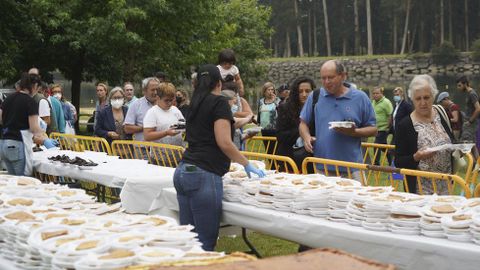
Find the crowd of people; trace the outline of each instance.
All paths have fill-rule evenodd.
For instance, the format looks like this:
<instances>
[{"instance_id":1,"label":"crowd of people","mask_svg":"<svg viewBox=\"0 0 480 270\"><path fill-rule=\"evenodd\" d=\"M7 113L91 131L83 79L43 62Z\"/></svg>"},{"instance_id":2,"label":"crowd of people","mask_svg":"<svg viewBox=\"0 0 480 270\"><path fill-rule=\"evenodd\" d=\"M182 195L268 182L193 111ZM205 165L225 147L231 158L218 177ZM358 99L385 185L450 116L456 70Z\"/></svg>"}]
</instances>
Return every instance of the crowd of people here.
<instances>
[{"instance_id":1,"label":"crowd of people","mask_svg":"<svg viewBox=\"0 0 480 270\"><path fill-rule=\"evenodd\" d=\"M290 157L300 166L306 156L361 163L363 159L361 142L369 137L375 137L375 143L388 144L389 134L394 135L390 142L396 145L394 153L388 153L388 164L396 167L448 173L452 173L452 160L450 151L430 151L432 147L460 141L475 141L478 148L480 141L480 129L476 128L480 112L479 98L466 77L458 78L457 87L466 96L466 115L450 98L448 92L439 93L433 77L424 74L415 76L405 92L400 86L393 90L393 103L385 97L383 87L374 87L369 96L347 80L347 68L338 60L325 61L320 70L321 87L317 88L313 79L303 76L295 78L289 83L281 84L277 89L273 82L266 82L261 89L261 97L256 105L256 116L244 96L244 87L233 50L226 49L219 52L218 65L204 65L192 76L194 91L190 102L187 92L168 81L164 73L160 72L141 81L142 97L136 97L134 83L127 82L110 90L106 83L96 83L97 98L93 122L93 133L111 143L115 140L127 140L148 141L180 146L188 145L181 161L174 174L174 185L177 191L181 224L194 224L204 249L213 250L218 236L223 188L221 178L228 170L231 161L242 164L249 176L253 173L262 178L265 173L251 164L241 153L245 140L261 132L262 136L276 136L278 144L275 154ZM63 86L56 84L47 86L42 82L37 68L33 68L27 73L22 74L16 93L8 97L1 106L2 134L0 141L0 157L5 161L8 172L17 175L25 174L28 161L28 146L32 140L49 148L55 146L55 142L46 136L52 132L74 133L73 127L78 118L77 109L65 99ZM434 193L431 182L422 180L423 193ZM417 192L417 179L408 179L409 192ZM244 126L250 123L257 124L258 130L245 131ZM444 194L448 192L446 185L438 184L437 193ZM361 171L353 171L352 178L362 180ZM265 145L265 152L274 154L273 145ZM349 123L347 126L331 126L333 122ZM346 168L340 168L341 176L347 176ZM318 171L334 171L337 169L328 167ZM182 138L184 129L187 134Z\"/></svg>"}]
</instances>

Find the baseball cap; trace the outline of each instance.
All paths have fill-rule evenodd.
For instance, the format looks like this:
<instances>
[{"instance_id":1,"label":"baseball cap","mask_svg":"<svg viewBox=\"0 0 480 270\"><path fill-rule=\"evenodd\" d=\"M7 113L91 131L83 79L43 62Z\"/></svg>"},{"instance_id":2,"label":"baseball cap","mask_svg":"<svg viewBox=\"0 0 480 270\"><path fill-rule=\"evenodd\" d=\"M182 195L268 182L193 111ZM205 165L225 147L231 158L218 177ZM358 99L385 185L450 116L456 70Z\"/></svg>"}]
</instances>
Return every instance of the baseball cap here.
<instances>
[{"instance_id":1,"label":"baseball cap","mask_svg":"<svg viewBox=\"0 0 480 270\"><path fill-rule=\"evenodd\" d=\"M447 92L441 92L437 97L437 98L436 102L439 103L444 99L448 97L449 97L449 93Z\"/></svg>"}]
</instances>

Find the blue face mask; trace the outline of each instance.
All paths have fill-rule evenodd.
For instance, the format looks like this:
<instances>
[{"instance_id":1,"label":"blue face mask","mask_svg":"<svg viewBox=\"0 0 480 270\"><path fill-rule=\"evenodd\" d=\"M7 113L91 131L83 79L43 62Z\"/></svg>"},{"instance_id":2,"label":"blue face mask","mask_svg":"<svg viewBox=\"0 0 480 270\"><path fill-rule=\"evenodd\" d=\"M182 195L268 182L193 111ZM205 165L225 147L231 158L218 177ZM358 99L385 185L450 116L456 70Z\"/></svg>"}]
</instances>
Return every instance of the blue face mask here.
<instances>
[{"instance_id":1,"label":"blue face mask","mask_svg":"<svg viewBox=\"0 0 480 270\"><path fill-rule=\"evenodd\" d=\"M401 101L401 97L399 96L393 96L393 100L397 103Z\"/></svg>"}]
</instances>

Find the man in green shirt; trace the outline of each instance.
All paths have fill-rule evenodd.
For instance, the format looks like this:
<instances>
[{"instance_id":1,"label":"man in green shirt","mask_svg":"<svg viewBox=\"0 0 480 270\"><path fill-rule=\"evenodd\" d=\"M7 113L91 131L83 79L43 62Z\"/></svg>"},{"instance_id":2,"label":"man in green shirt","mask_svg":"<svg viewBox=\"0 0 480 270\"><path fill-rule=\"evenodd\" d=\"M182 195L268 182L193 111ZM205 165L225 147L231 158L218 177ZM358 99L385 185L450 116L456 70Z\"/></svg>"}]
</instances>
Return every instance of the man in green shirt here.
<instances>
[{"instance_id":1,"label":"man in green shirt","mask_svg":"<svg viewBox=\"0 0 480 270\"><path fill-rule=\"evenodd\" d=\"M389 130L391 125L390 118L393 111L393 107L390 101L384 95L383 91L384 91L383 87L375 87L372 92L372 103L375 112L378 131L377 135L375 139L374 143L383 144L387 144L387 139ZM382 156L381 152L378 152L376 157L375 164L380 165L389 165L391 162L391 158L389 154L387 154L388 164L380 164L380 157Z\"/></svg>"}]
</instances>

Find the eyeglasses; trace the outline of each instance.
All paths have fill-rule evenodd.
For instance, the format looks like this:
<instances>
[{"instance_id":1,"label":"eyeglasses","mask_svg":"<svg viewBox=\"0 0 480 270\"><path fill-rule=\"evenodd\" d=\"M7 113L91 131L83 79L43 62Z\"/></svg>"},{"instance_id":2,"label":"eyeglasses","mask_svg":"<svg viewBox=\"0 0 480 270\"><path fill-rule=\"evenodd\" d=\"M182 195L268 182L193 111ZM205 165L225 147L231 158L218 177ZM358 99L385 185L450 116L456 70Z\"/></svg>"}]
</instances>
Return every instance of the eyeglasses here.
<instances>
[{"instance_id":1,"label":"eyeglasses","mask_svg":"<svg viewBox=\"0 0 480 270\"><path fill-rule=\"evenodd\" d=\"M133 91L135 89L125 89L125 91Z\"/></svg>"}]
</instances>

